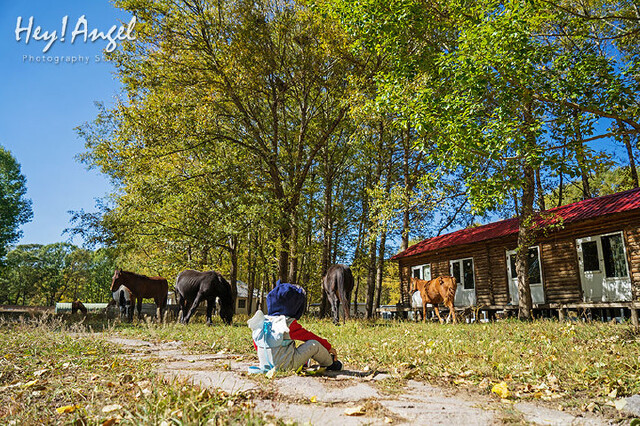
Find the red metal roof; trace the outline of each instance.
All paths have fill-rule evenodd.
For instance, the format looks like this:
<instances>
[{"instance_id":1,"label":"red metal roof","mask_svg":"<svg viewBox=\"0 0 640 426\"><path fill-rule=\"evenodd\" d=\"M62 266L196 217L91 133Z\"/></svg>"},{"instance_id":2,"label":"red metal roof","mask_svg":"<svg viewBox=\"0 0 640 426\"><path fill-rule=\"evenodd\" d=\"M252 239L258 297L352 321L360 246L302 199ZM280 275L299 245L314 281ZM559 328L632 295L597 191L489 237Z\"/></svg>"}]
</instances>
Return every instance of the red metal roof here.
<instances>
[{"instance_id":1,"label":"red metal roof","mask_svg":"<svg viewBox=\"0 0 640 426\"><path fill-rule=\"evenodd\" d=\"M606 215L640 209L640 188L635 189L596 198L592 198L545 211L536 223L536 227L542 227L561 220L565 223L569 223L593 218ZM519 218L512 218L481 226L460 230L447 234L426 239L395 255L390 259L395 260L428 252L439 249L489 240L518 233Z\"/></svg>"}]
</instances>

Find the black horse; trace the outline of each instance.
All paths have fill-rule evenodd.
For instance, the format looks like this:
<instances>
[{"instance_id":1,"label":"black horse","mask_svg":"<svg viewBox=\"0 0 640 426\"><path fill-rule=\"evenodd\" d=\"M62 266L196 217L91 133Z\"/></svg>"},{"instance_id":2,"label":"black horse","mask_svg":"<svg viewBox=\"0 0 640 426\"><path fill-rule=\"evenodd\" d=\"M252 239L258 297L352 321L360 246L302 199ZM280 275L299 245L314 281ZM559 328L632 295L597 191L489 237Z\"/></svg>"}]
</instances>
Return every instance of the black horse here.
<instances>
[{"instance_id":1,"label":"black horse","mask_svg":"<svg viewBox=\"0 0 640 426\"><path fill-rule=\"evenodd\" d=\"M212 325L211 316L215 305L216 297L220 298L220 317L226 325L231 325L234 312L234 301L231 286L221 274L215 271L202 272L191 270L187 270L180 273L176 280L175 289L178 305L182 312L181 322L187 324L203 299L207 301L206 321L208 325Z\"/></svg>"},{"instance_id":2,"label":"black horse","mask_svg":"<svg viewBox=\"0 0 640 426\"><path fill-rule=\"evenodd\" d=\"M350 267L342 264L337 264L330 267L323 280L323 290L326 294L332 308L333 320L334 324L339 324L339 305L342 304L344 315L344 320L349 319L350 301L351 293L354 286L354 280Z\"/></svg>"}]
</instances>

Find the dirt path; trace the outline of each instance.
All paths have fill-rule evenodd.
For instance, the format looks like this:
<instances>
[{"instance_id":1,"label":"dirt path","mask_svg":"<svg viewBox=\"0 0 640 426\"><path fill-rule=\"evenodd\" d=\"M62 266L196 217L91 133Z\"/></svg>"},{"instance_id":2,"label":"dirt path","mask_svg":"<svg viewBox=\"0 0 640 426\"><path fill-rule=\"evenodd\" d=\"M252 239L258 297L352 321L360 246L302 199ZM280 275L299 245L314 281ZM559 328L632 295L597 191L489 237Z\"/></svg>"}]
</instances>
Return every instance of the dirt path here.
<instances>
[{"instance_id":1,"label":"dirt path","mask_svg":"<svg viewBox=\"0 0 640 426\"><path fill-rule=\"evenodd\" d=\"M134 352L131 356L145 356L162 360L157 366L157 372L168 378L180 378L204 387L221 389L230 393L241 391L253 391L255 408L258 412L285 420L291 420L302 424L337 425L430 424L499 424L519 422L546 425L596 425L607 424L603 419L590 415L578 416L562 411L552 410L528 403L502 403L483 395L466 395L462 392L456 393L438 388L422 382L410 380L400 392L389 393L382 390L381 381L393 379L390 375L345 370L340 372L328 372L322 377L299 376L295 375L269 380L262 377L254 378L247 374L247 368L255 364L256 360L232 354L190 355L183 353L180 341L159 344L133 339L111 338L108 340ZM348 411L360 413L359 415L348 415Z\"/></svg>"}]
</instances>

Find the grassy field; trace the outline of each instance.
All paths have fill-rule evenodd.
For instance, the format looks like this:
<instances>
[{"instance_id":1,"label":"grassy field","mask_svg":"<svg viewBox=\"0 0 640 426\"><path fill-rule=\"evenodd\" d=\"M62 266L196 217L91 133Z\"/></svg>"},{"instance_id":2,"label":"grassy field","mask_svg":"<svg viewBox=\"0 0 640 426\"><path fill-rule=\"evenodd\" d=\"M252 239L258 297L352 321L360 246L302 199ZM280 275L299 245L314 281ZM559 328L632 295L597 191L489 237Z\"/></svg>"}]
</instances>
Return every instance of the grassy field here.
<instances>
[{"instance_id":1,"label":"grassy field","mask_svg":"<svg viewBox=\"0 0 640 426\"><path fill-rule=\"evenodd\" d=\"M619 324L543 321L528 323L505 321L495 323L446 325L382 321L353 321L337 328L330 321L302 318L301 325L332 342L348 369L388 372L392 376L381 384L385 391L397 393L409 378L449 387L469 389L475 392L490 393L497 383L509 400L539 400L557 407L615 412L614 405L622 397L640 393L640 336L628 326ZM223 326L218 319L211 328L198 321L186 326L170 323L160 325L148 322L120 323L90 317L82 324L51 318L0 322L0 423L5 424L49 423L128 424L173 424L264 423L264 419L252 413L247 395L231 395L199 389L179 383L168 383L151 373L150 361L138 361L123 357L122 349L103 340L104 335L117 335L156 341L183 341L186 349L193 353L254 353L245 317L236 317L232 327Z\"/></svg>"}]
</instances>

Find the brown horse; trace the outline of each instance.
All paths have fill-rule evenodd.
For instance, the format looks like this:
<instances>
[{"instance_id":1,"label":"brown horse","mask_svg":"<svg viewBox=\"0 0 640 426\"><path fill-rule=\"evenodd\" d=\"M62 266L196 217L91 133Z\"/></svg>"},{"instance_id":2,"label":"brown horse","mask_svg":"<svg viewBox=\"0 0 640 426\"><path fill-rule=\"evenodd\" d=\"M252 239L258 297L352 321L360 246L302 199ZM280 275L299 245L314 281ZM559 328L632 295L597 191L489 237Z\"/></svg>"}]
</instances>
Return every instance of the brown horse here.
<instances>
[{"instance_id":1,"label":"brown horse","mask_svg":"<svg viewBox=\"0 0 640 426\"><path fill-rule=\"evenodd\" d=\"M153 298L157 308L157 316L159 321L162 321L162 316L167 303L168 287L168 283L166 279L161 277L149 277L131 272L120 270L115 270L112 280L111 293L115 292L121 286L127 287L131 293L131 298L129 315L129 319L133 319L133 307L137 305L138 318L141 318L142 302L143 298Z\"/></svg>"},{"instance_id":2,"label":"brown horse","mask_svg":"<svg viewBox=\"0 0 640 426\"><path fill-rule=\"evenodd\" d=\"M72 314L74 315L79 311L81 312L85 315L87 315L87 309L82 302L76 299L72 304Z\"/></svg>"},{"instance_id":3,"label":"brown horse","mask_svg":"<svg viewBox=\"0 0 640 426\"><path fill-rule=\"evenodd\" d=\"M441 276L428 281L411 277L411 287L410 292L412 293L419 289L422 300L423 308L423 322L426 322L426 304L432 304L440 322L444 322L439 313L438 304L443 302L449 309L449 313L447 320L452 316L453 318L453 323L456 323L455 309L453 304L457 287L455 278L447 276L445 277Z\"/></svg>"}]
</instances>

